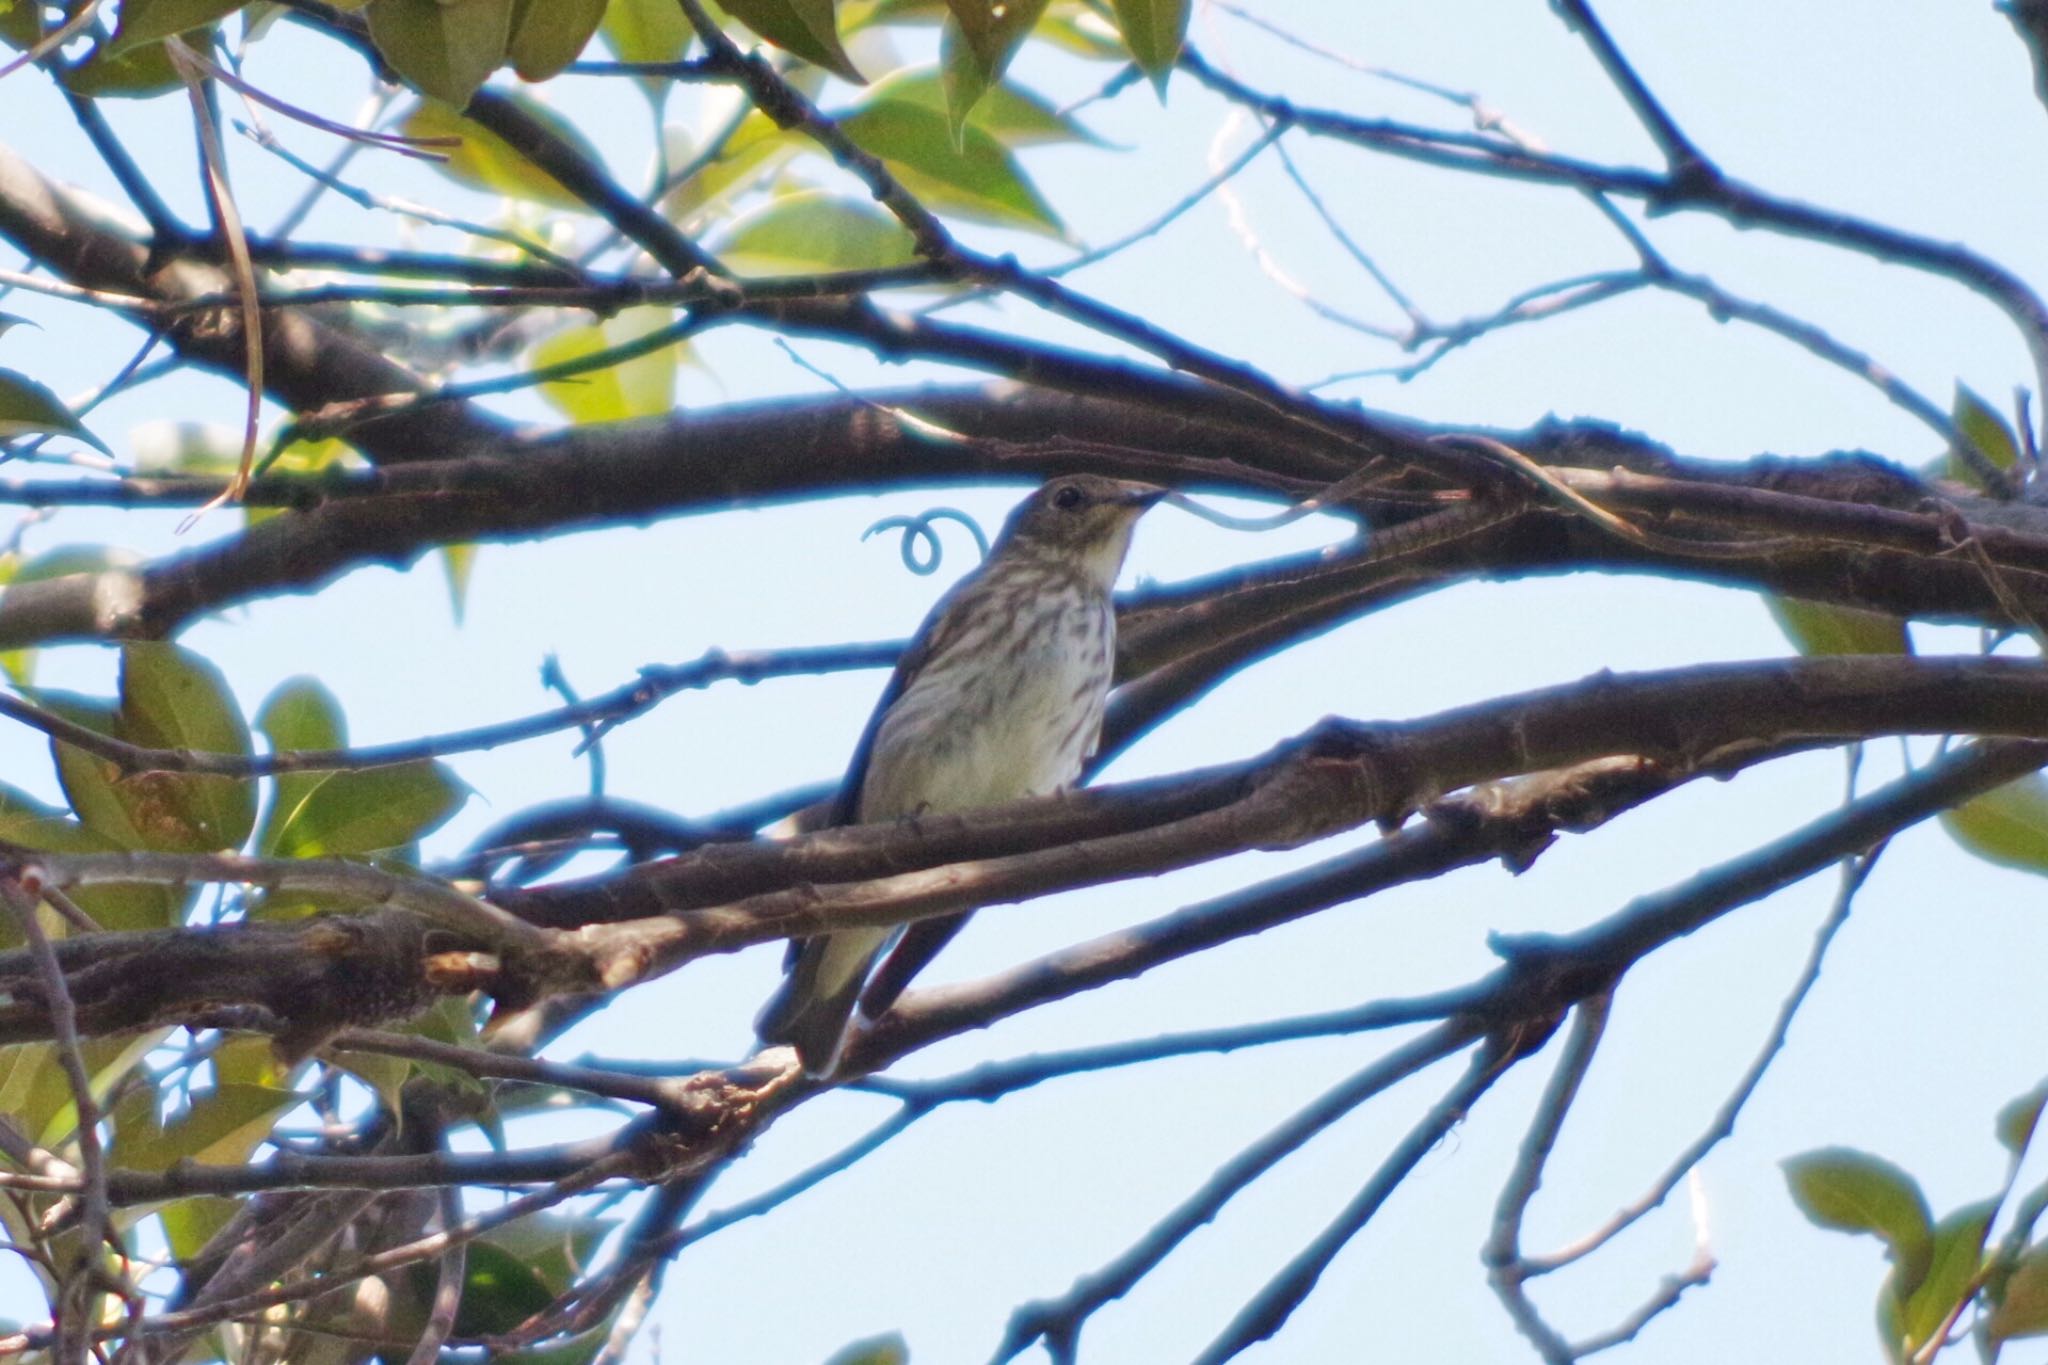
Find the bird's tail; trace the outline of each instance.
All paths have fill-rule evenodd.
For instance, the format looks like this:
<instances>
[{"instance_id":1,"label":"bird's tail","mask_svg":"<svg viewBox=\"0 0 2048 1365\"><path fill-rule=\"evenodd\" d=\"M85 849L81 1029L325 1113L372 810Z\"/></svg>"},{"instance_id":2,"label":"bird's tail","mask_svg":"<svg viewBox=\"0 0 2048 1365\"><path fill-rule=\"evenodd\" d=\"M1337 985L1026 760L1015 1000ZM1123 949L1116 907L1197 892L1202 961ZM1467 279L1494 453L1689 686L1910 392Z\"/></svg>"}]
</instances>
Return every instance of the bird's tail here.
<instances>
[{"instance_id":1,"label":"bird's tail","mask_svg":"<svg viewBox=\"0 0 2048 1365\"><path fill-rule=\"evenodd\" d=\"M849 1033L851 1019L872 965L893 935L884 930L847 930L806 940L796 954L780 987L757 1018L754 1031L763 1043L793 1045L808 1075L827 1078L835 1072Z\"/></svg>"}]
</instances>

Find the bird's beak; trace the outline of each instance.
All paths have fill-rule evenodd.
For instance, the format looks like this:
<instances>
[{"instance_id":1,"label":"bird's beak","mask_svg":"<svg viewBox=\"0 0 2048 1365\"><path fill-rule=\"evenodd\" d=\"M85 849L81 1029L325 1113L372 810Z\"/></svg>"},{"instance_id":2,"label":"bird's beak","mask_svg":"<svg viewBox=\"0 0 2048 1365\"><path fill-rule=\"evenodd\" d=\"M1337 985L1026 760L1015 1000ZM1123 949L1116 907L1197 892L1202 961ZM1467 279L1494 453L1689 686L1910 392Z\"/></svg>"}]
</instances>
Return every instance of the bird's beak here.
<instances>
[{"instance_id":1,"label":"bird's beak","mask_svg":"<svg viewBox=\"0 0 2048 1365\"><path fill-rule=\"evenodd\" d=\"M1120 481L1120 493L1116 499L1119 504L1142 510L1151 507L1167 496L1170 490L1164 487L1139 481Z\"/></svg>"}]
</instances>

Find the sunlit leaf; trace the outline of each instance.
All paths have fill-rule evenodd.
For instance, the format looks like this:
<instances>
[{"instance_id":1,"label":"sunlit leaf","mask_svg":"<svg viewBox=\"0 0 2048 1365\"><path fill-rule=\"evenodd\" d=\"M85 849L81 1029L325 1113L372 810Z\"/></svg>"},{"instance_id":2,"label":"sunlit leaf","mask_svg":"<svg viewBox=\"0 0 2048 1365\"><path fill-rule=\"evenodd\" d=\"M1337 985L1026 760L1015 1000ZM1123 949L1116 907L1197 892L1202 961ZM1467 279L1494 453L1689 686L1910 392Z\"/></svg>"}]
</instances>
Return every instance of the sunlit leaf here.
<instances>
[{"instance_id":1,"label":"sunlit leaf","mask_svg":"<svg viewBox=\"0 0 2048 1365\"><path fill-rule=\"evenodd\" d=\"M252 752L249 729L221 671L209 661L172 642L137 642L123 644L118 734L129 742L148 747L220 753L245 757ZM130 774L116 780L149 847L202 851L240 848L253 828L257 806L254 780L203 774L163 772Z\"/></svg>"},{"instance_id":2,"label":"sunlit leaf","mask_svg":"<svg viewBox=\"0 0 2048 1365\"><path fill-rule=\"evenodd\" d=\"M0 439L43 433L67 435L83 441L107 454L112 453L99 439L92 435L53 392L36 380L12 370L0 369Z\"/></svg>"},{"instance_id":3,"label":"sunlit leaf","mask_svg":"<svg viewBox=\"0 0 2048 1365\"><path fill-rule=\"evenodd\" d=\"M239 1206L236 1200L214 1196L187 1196L163 1205L159 1212L165 1237L173 1255L181 1260L189 1260L195 1257L217 1233L227 1226Z\"/></svg>"},{"instance_id":4,"label":"sunlit leaf","mask_svg":"<svg viewBox=\"0 0 2048 1365\"><path fill-rule=\"evenodd\" d=\"M32 1079L17 1107L12 1094L12 1075L7 1086L0 1087L0 1111L12 1116L39 1146L55 1150L64 1146L76 1134L77 1118L75 1099L62 1066L55 1058L54 1044L30 1044L23 1052L21 1063L40 1064L41 1075ZM125 1038L82 1041L81 1052L94 1102L103 1108L115 1089L170 1032L165 1028Z\"/></svg>"},{"instance_id":5,"label":"sunlit leaf","mask_svg":"<svg viewBox=\"0 0 2048 1365\"><path fill-rule=\"evenodd\" d=\"M460 808L470 791L445 765L427 759L419 762L355 771L308 774L310 784L298 802L274 808L263 835L265 850L275 856L303 858L332 854L364 854L403 846L439 827Z\"/></svg>"},{"instance_id":6,"label":"sunlit leaf","mask_svg":"<svg viewBox=\"0 0 2048 1365\"><path fill-rule=\"evenodd\" d=\"M1942 826L1960 845L1987 861L2025 871L2048 873L2048 778L2033 773L1981 795L1939 815Z\"/></svg>"},{"instance_id":7,"label":"sunlit leaf","mask_svg":"<svg viewBox=\"0 0 2048 1365\"><path fill-rule=\"evenodd\" d=\"M117 55L138 46L209 25L242 8L246 0L123 0L118 24L108 47L109 55Z\"/></svg>"},{"instance_id":8,"label":"sunlit leaf","mask_svg":"<svg viewBox=\"0 0 2048 1365\"><path fill-rule=\"evenodd\" d=\"M1781 629L1803 655L1901 654L1911 652L1905 620L1888 614L1768 594L1762 598Z\"/></svg>"},{"instance_id":9,"label":"sunlit leaf","mask_svg":"<svg viewBox=\"0 0 2048 1365\"><path fill-rule=\"evenodd\" d=\"M949 118L957 139L969 115L990 88L998 86L1014 54L1045 11L1048 0L949 0L951 15L943 31L941 45L944 94Z\"/></svg>"},{"instance_id":10,"label":"sunlit leaf","mask_svg":"<svg viewBox=\"0 0 2048 1365\"><path fill-rule=\"evenodd\" d=\"M854 83L865 83L865 77L856 69L840 43L834 17L832 0L724 0L723 9L765 40Z\"/></svg>"},{"instance_id":11,"label":"sunlit leaf","mask_svg":"<svg viewBox=\"0 0 2048 1365\"><path fill-rule=\"evenodd\" d=\"M442 149L447 159L437 167L452 179L473 188L566 209L583 210L583 202L489 129L459 114L445 104L430 100L421 102L405 117L400 130L407 136L422 138L460 137L460 146ZM594 164L602 164L597 152L572 125L530 95L513 91L503 96L527 115L550 130Z\"/></svg>"},{"instance_id":12,"label":"sunlit leaf","mask_svg":"<svg viewBox=\"0 0 2048 1365\"><path fill-rule=\"evenodd\" d=\"M2000 414L1971 389L1958 383L1952 408L1952 418L1957 428L1991 464L2001 470L2011 470L2019 460L2019 443L2012 429ZM1946 457L1945 472L1952 478L1981 488L1983 482L1965 459L1952 450Z\"/></svg>"},{"instance_id":13,"label":"sunlit leaf","mask_svg":"<svg viewBox=\"0 0 2048 1365\"><path fill-rule=\"evenodd\" d=\"M1982 1265L1985 1238L1999 1203L1993 1199L1965 1206L1944 1217L1934 1229L1932 1257L1925 1277L1907 1299L1901 1321L1908 1350L1917 1351L1947 1321L1961 1298L1974 1291L1974 1281Z\"/></svg>"},{"instance_id":14,"label":"sunlit leaf","mask_svg":"<svg viewBox=\"0 0 2048 1365\"><path fill-rule=\"evenodd\" d=\"M459 110L507 56L514 0L373 0L366 11L371 37L381 55L418 90Z\"/></svg>"},{"instance_id":15,"label":"sunlit leaf","mask_svg":"<svg viewBox=\"0 0 2048 1365\"><path fill-rule=\"evenodd\" d=\"M1079 142L1101 145L1103 141L1072 117L1062 113L1037 94L1006 85L992 87L975 108L968 122L1009 148ZM896 100L940 111L947 111L951 97L947 73L938 68L921 67L902 70L875 84L872 98Z\"/></svg>"},{"instance_id":16,"label":"sunlit leaf","mask_svg":"<svg viewBox=\"0 0 2048 1365\"><path fill-rule=\"evenodd\" d=\"M159 1097L153 1089L142 1089L124 1098L113 1111L116 1137L113 1155L123 1168L159 1172L182 1160L213 1164L240 1164L267 1137L277 1118L302 1103L304 1098L292 1090L253 1085L227 1084L195 1095L189 1108L165 1126L157 1118Z\"/></svg>"},{"instance_id":17,"label":"sunlit leaf","mask_svg":"<svg viewBox=\"0 0 2048 1365\"><path fill-rule=\"evenodd\" d=\"M32 849L60 852L111 852L130 847L91 830L59 808L47 806L18 790L0 783L0 839ZM162 929L181 922L184 909L193 892L175 887L140 884L75 888L71 899L104 930ZM0 942L17 943L20 938L7 918L0 916Z\"/></svg>"},{"instance_id":18,"label":"sunlit leaf","mask_svg":"<svg viewBox=\"0 0 2048 1365\"><path fill-rule=\"evenodd\" d=\"M1118 27L1133 58L1162 92L1168 75L1179 57L1191 11L1191 0L1111 0Z\"/></svg>"},{"instance_id":19,"label":"sunlit leaf","mask_svg":"<svg viewBox=\"0 0 2048 1365\"><path fill-rule=\"evenodd\" d=\"M640 63L660 63L679 59L689 47L693 33L680 5L673 0L609 0L601 27L603 39L621 61Z\"/></svg>"},{"instance_id":20,"label":"sunlit leaf","mask_svg":"<svg viewBox=\"0 0 2048 1365\"><path fill-rule=\"evenodd\" d=\"M1918 1183L1899 1167L1873 1155L1842 1147L1830 1147L1791 1157L1781 1163L1795 1204L1808 1219L1819 1227L1877 1235L1890 1249L1900 1295L1909 1298L1925 1277L1933 1255L1932 1217Z\"/></svg>"},{"instance_id":21,"label":"sunlit leaf","mask_svg":"<svg viewBox=\"0 0 2048 1365\"><path fill-rule=\"evenodd\" d=\"M475 542L445 545L439 556L447 585L454 622L458 627L463 624L468 590L478 548Z\"/></svg>"},{"instance_id":22,"label":"sunlit leaf","mask_svg":"<svg viewBox=\"0 0 2048 1365\"><path fill-rule=\"evenodd\" d=\"M840 118L841 130L867 150L884 159L907 190L935 208L977 220L1062 236L1062 223L1000 142L970 123L959 147L955 147L946 115L937 109L887 98L865 104Z\"/></svg>"},{"instance_id":23,"label":"sunlit leaf","mask_svg":"<svg viewBox=\"0 0 2048 1365\"><path fill-rule=\"evenodd\" d=\"M573 1216L543 1211L492 1230L491 1241L533 1269L553 1293L564 1293L573 1285L581 1267L589 1267L600 1243L620 1224L618 1219L593 1216Z\"/></svg>"},{"instance_id":24,"label":"sunlit leaf","mask_svg":"<svg viewBox=\"0 0 2048 1365\"><path fill-rule=\"evenodd\" d=\"M806 191L781 197L738 222L718 248L719 257L744 274L802 274L892 267L915 260L914 243L906 229L871 201L831 195L822 191Z\"/></svg>"},{"instance_id":25,"label":"sunlit leaf","mask_svg":"<svg viewBox=\"0 0 2048 1365\"><path fill-rule=\"evenodd\" d=\"M515 0L507 55L516 73L524 80L536 82L550 78L577 59L597 29L606 11L605 0Z\"/></svg>"},{"instance_id":26,"label":"sunlit leaf","mask_svg":"<svg viewBox=\"0 0 2048 1365\"><path fill-rule=\"evenodd\" d=\"M540 384L541 395L575 422L589 424L664 414L673 408L675 381L683 347L679 341L612 365ZM674 323L673 313L664 307L629 308L599 324L574 326L550 336L535 346L528 360L535 369L563 364L634 343Z\"/></svg>"},{"instance_id":27,"label":"sunlit leaf","mask_svg":"<svg viewBox=\"0 0 2048 1365\"><path fill-rule=\"evenodd\" d=\"M662 211L680 223L689 224L708 209L718 207L756 185L799 152L802 143L784 132L757 110L747 115L718 155L664 197ZM687 148L671 147L670 162L680 165L688 161ZM681 138L672 136L671 141L680 144Z\"/></svg>"}]
</instances>

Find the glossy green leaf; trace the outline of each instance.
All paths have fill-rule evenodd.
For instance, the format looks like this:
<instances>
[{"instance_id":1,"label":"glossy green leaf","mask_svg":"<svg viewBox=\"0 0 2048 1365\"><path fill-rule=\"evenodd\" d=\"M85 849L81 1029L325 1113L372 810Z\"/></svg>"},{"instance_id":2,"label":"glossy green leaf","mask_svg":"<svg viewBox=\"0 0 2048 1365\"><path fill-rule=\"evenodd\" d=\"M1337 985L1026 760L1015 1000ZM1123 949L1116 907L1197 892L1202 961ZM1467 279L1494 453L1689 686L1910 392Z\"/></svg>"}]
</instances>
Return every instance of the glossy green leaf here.
<instances>
[{"instance_id":1,"label":"glossy green leaf","mask_svg":"<svg viewBox=\"0 0 2048 1365\"><path fill-rule=\"evenodd\" d=\"M1007 147L1077 143L1103 145L1102 140L1069 115L1062 114L1037 94L1010 86L996 86L978 103L969 122ZM874 87L872 98L901 101L940 111L947 111L952 98L946 70L919 66L894 73Z\"/></svg>"},{"instance_id":2,"label":"glossy green leaf","mask_svg":"<svg viewBox=\"0 0 2048 1365\"><path fill-rule=\"evenodd\" d=\"M2048 778L2036 773L1999 787L1939 815L1941 825L1960 845L1984 860L2025 871L2048 874Z\"/></svg>"},{"instance_id":3,"label":"glossy green leaf","mask_svg":"<svg viewBox=\"0 0 2048 1365\"><path fill-rule=\"evenodd\" d=\"M1959 432L1999 470L2010 470L2018 463L2020 447L2014 432L2001 415L1971 389L1958 383L1952 409L1952 419ZM1982 482L1967 462L1952 450L1945 458L1944 472L1950 477L1981 488Z\"/></svg>"},{"instance_id":4,"label":"glossy green leaf","mask_svg":"<svg viewBox=\"0 0 2048 1365\"><path fill-rule=\"evenodd\" d=\"M454 814L466 800L470 790L444 765L431 760L366 770L305 775L312 779L302 797L294 803L276 805L266 823L260 846L274 856L303 858L334 854L362 854L401 847L434 830Z\"/></svg>"},{"instance_id":5,"label":"glossy green leaf","mask_svg":"<svg viewBox=\"0 0 2048 1365\"><path fill-rule=\"evenodd\" d=\"M1793 1200L1805 1216L1819 1227L1877 1235L1890 1250L1900 1295L1908 1299L1923 1281L1933 1256L1932 1216L1917 1182L1897 1166L1871 1154L1835 1146L1792 1157L1781 1162Z\"/></svg>"},{"instance_id":6,"label":"glossy green leaf","mask_svg":"<svg viewBox=\"0 0 2048 1365\"><path fill-rule=\"evenodd\" d=\"M584 425L666 414L673 407L676 376L683 349L679 341L609 366L540 384L541 396L573 420ZM572 326L545 339L533 348L528 362L535 368L564 364L634 343L674 323L674 313L665 307L632 307L600 324Z\"/></svg>"},{"instance_id":7,"label":"glossy green leaf","mask_svg":"<svg viewBox=\"0 0 2048 1365\"><path fill-rule=\"evenodd\" d=\"M550 78L577 59L597 29L606 10L605 0L515 0L507 55L516 73L524 80L536 82Z\"/></svg>"},{"instance_id":8,"label":"glossy green leaf","mask_svg":"<svg viewBox=\"0 0 2048 1365\"><path fill-rule=\"evenodd\" d=\"M1986 1329L1989 1340L1995 1345L2012 1339L2048 1335L2048 1244L2036 1244L2022 1253L2003 1285L2001 1296L1990 1314Z\"/></svg>"},{"instance_id":9,"label":"glossy green leaf","mask_svg":"<svg viewBox=\"0 0 2048 1365\"><path fill-rule=\"evenodd\" d=\"M992 87L998 87L1012 58L1044 12L1049 0L949 0L951 13L941 36L941 65L946 106L957 141L969 115Z\"/></svg>"},{"instance_id":10,"label":"glossy green leaf","mask_svg":"<svg viewBox=\"0 0 2048 1365\"><path fill-rule=\"evenodd\" d=\"M934 208L981 221L1062 236L1064 229L1056 214L1022 172L1012 155L994 137L969 124L957 149L945 113L916 104L887 98L868 103L840 118L841 130L867 150L885 160L906 189Z\"/></svg>"},{"instance_id":11,"label":"glossy green leaf","mask_svg":"<svg viewBox=\"0 0 2048 1365\"><path fill-rule=\"evenodd\" d=\"M1803 655L1901 654L1911 652L1905 620L1888 614L1768 594L1762 598L1781 629Z\"/></svg>"},{"instance_id":12,"label":"glossy green leaf","mask_svg":"<svg viewBox=\"0 0 2048 1365\"><path fill-rule=\"evenodd\" d=\"M245 757L253 752L248 726L219 668L176 643L129 642L122 647L121 696L118 731L122 739L149 747L221 753ZM187 773L147 772L124 775L116 781L149 848L196 851L240 849L254 827L257 784L249 779Z\"/></svg>"},{"instance_id":13,"label":"glossy green leaf","mask_svg":"<svg viewBox=\"0 0 2048 1365\"><path fill-rule=\"evenodd\" d=\"M279 685L257 711L256 726L265 736L272 753L300 750L329 750L347 747L346 724L338 701L319 679L299 675ZM286 812L298 810L327 775L308 771L279 774L270 784L270 802L257 843L259 853L276 856Z\"/></svg>"},{"instance_id":14,"label":"glossy green leaf","mask_svg":"<svg viewBox=\"0 0 2048 1365\"><path fill-rule=\"evenodd\" d=\"M1133 58L1162 92L1167 78L1180 54L1191 12L1191 0L1111 0L1118 27Z\"/></svg>"},{"instance_id":15,"label":"glossy green leaf","mask_svg":"<svg viewBox=\"0 0 2048 1365\"><path fill-rule=\"evenodd\" d=\"M1947 1320L1961 1299L1974 1292L1974 1281L1983 1263L1984 1242L1999 1203L1995 1199L1967 1205L1944 1217L1934 1230L1930 1265L1923 1279L1906 1300L1901 1322L1908 1351L1918 1351Z\"/></svg>"},{"instance_id":16,"label":"glossy green leaf","mask_svg":"<svg viewBox=\"0 0 2048 1365\"><path fill-rule=\"evenodd\" d=\"M842 48L836 25L832 0L724 0L723 9L768 42L850 81L865 84L865 79Z\"/></svg>"},{"instance_id":17,"label":"glossy green leaf","mask_svg":"<svg viewBox=\"0 0 2048 1365\"><path fill-rule=\"evenodd\" d=\"M213 1164L240 1164L269 1134L277 1118L304 1102L295 1091L264 1086L228 1084L195 1095L189 1108L164 1126L157 1117L159 1097L154 1088L144 1088L124 1098L114 1110L114 1159L122 1168L159 1172L182 1160Z\"/></svg>"},{"instance_id":18,"label":"glossy green leaf","mask_svg":"<svg viewBox=\"0 0 2048 1365\"><path fill-rule=\"evenodd\" d=\"M641 63L669 62L681 58L693 40L693 33L680 5L673 0L610 0L601 25L602 38L621 61Z\"/></svg>"},{"instance_id":19,"label":"glossy green leaf","mask_svg":"<svg viewBox=\"0 0 2048 1365\"><path fill-rule=\"evenodd\" d=\"M378 1096L383 1109L391 1114L401 1114L401 1098L403 1087L415 1073L415 1066L407 1059L384 1054L346 1050L334 1050L322 1055L336 1066L354 1076L372 1089Z\"/></svg>"},{"instance_id":20,"label":"glossy green leaf","mask_svg":"<svg viewBox=\"0 0 2048 1365\"><path fill-rule=\"evenodd\" d=\"M61 787L74 812L87 830L121 848L136 849L148 846L116 784L124 774L117 765L87 753L75 746L52 740L51 749ZM70 721L111 737L118 734L118 706L112 702L38 689L31 694L36 703Z\"/></svg>"},{"instance_id":21,"label":"glossy green leaf","mask_svg":"<svg viewBox=\"0 0 2048 1365\"><path fill-rule=\"evenodd\" d=\"M118 25L108 45L109 56L115 56L145 44L207 26L242 8L247 0L122 0Z\"/></svg>"},{"instance_id":22,"label":"glossy green leaf","mask_svg":"<svg viewBox=\"0 0 2048 1365\"><path fill-rule=\"evenodd\" d=\"M66 435L84 441L104 453L112 453L99 439L92 435L53 392L36 380L12 370L0 369L0 439L43 433Z\"/></svg>"},{"instance_id":23,"label":"glossy green leaf","mask_svg":"<svg viewBox=\"0 0 2048 1365\"><path fill-rule=\"evenodd\" d=\"M373 0L366 10L370 35L380 54L416 89L459 110L507 56L514 0Z\"/></svg>"},{"instance_id":24,"label":"glossy green leaf","mask_svg":"<svg viewBox=\"0 0 2048 1365\"><path fill-rule=\"evenodd\" d=\"M464 117L445 104L430 100L422 102L405 117L399 131L413 138L461 138L461 146L444 150L447 159L437 164L439 170L457 182L484 191L565 209L584 211L584 203L492 131ZM530 95L513 91L504 96L526 114L552 131L594 164L602 164L598 153L572 125Z\"/></svg>"},{"instance_id":25,"label":"glossy green leaf","mask_svg":"<svg viewBox=\"0 0 2048 1365\"><path fill-rule=\"evenodd\" d=\"M804 274L891 267L911 263L915 258L914 240L895 219L868 200L837 196L821 191L805 191L781 197L741 220L718 248L718 256L744 275Z\"/></svg>"},{"instance_id":26,"label":"glossy green leaf","mask_svg":"<svg viewBox=\"0 0 2048 1365\"><path fill-rule=\"evenodd\" d=\"M2000 1144L2016 1157L2024 1153L2031 1142L2044 1107L2048 1105L2048 1081L2044 1081L2028 1092L2015 1098L2002 1107L1995 1121L1994 1130Z\"/></svg>"}]
</instances>

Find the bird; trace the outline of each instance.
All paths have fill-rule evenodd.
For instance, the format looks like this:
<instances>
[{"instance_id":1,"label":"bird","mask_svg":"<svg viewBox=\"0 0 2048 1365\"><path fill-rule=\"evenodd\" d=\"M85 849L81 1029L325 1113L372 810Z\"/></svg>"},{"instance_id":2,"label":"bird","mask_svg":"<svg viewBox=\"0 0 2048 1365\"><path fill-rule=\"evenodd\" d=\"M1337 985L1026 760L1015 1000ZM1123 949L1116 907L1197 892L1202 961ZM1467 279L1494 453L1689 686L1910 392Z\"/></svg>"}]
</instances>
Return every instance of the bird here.
<instances>
[{"instance_id":1,"label":"bird","mask_svg":"<svg viewBox=\"0 0 2048 1365\"><path fill-rule=\"evenodd\" d=\"M824 825L873 823L967 810L1068 789L1096 750L1115 659L1115 615L1111 595L1139 518L1169 492L1156 484L1077 473L1051 479L1015 507L983 561L939 599L907 646L868 721ZM755 1022L762 1045L789 1044L813 1078L835 1074L856 1013L877 1019L966 920L963 914L916 922L903 929L861 927L793 941L783 982Z\"/></svg>"}]
</instances>

